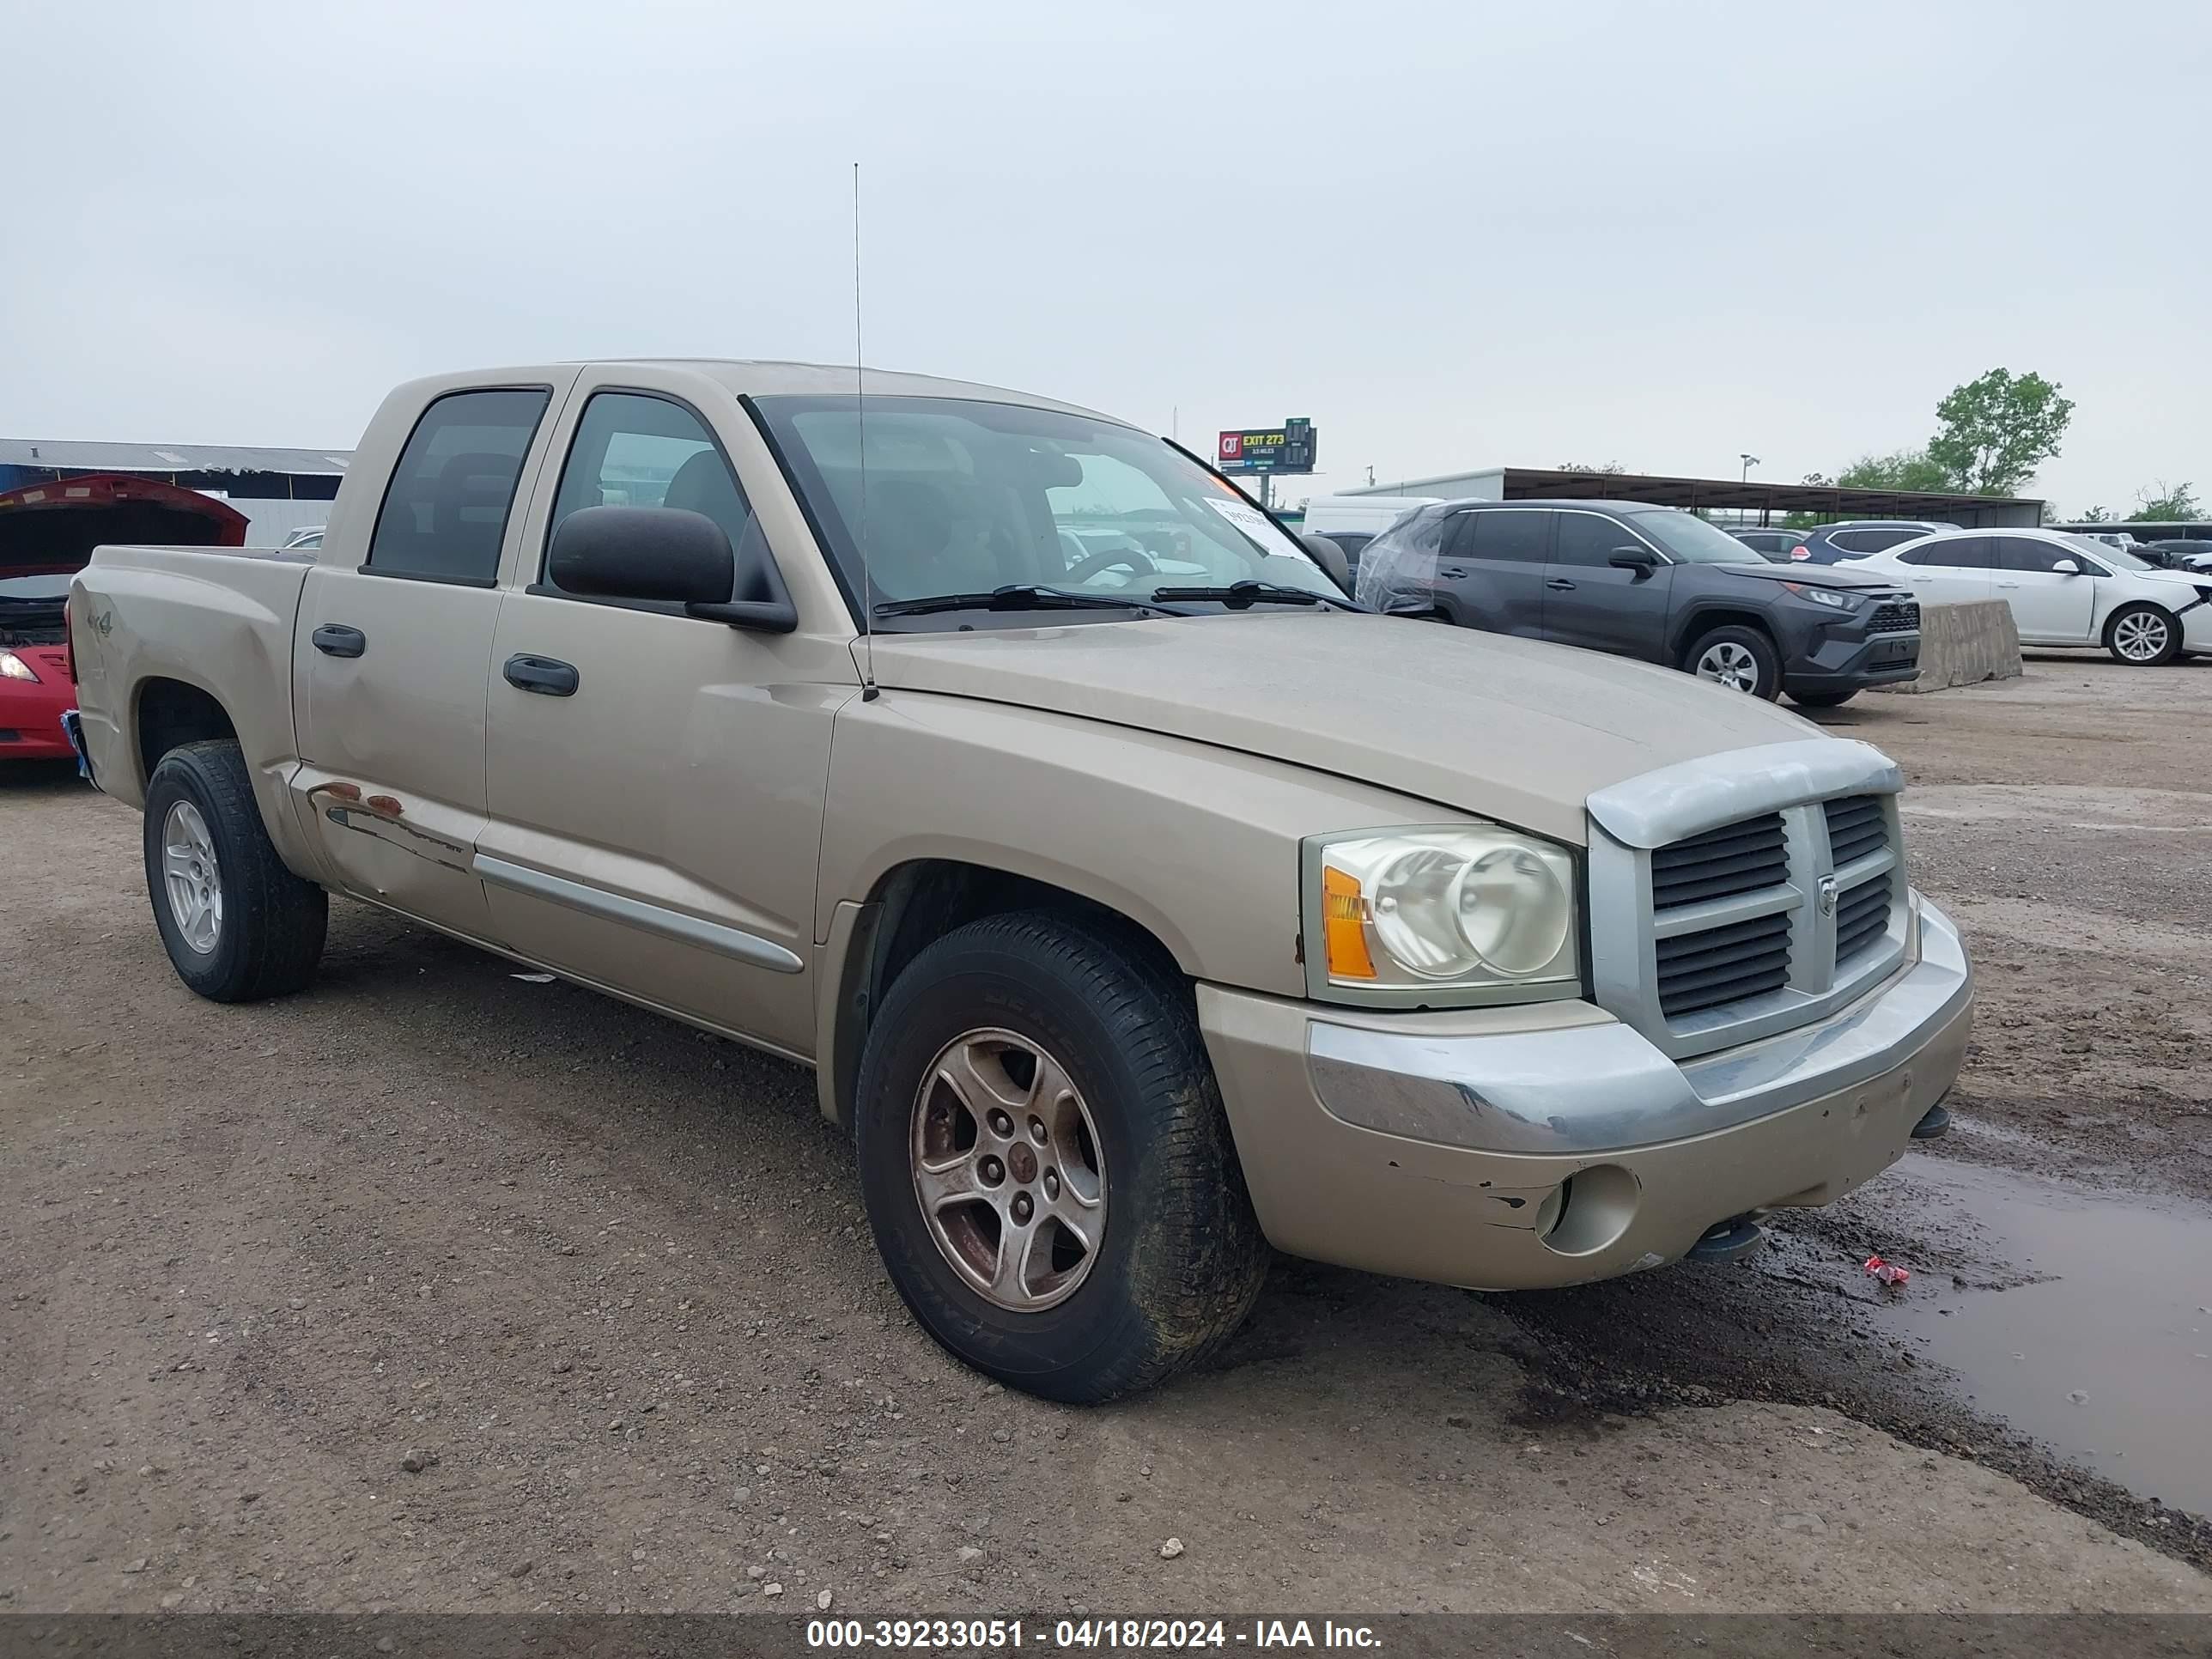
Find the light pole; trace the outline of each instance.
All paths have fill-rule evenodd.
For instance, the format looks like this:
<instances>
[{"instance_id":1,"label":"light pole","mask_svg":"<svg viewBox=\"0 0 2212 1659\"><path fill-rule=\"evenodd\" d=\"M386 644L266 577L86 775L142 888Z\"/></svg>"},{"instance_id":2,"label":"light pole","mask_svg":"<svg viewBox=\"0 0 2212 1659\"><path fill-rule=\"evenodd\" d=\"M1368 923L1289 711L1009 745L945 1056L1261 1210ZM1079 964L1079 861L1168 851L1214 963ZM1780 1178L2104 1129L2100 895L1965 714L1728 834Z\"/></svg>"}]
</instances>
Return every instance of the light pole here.
<instances>
[{"instance_id":1,"label":"light pole","mask_svg":"<svg viewBox=\"0 0 2212 1659\"><path fill-rule=\"evenodd\" d=\"M1761 464L1761 458L1747 453L1740 453L1740 458L1742 463L1742 471L1740 482L1747 482L1748 471L1751 465Z\"/></svg>"}]
</instances>

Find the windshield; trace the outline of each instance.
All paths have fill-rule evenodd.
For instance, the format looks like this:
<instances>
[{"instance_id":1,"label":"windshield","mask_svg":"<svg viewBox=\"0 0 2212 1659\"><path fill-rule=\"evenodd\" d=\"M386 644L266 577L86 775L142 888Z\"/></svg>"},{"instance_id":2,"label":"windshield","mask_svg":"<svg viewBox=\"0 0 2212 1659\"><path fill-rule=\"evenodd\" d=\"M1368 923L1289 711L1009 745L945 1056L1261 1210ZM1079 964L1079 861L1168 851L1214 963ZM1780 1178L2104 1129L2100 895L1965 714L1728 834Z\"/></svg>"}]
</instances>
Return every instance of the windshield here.
<instances>
[{"instance_id":1,"label":"windshield","mask_svg":"<svg viewBox=\"0 0 2212 1659\"><path fill-rule=\"evenodd\" d=\"M0 578L0 601L60 603L67 599L70 580L68 574L40 574L10 578Z\"/></svg>"},{"instance_id":2,"label":"windshield","mask_svg":"<svg viewBox=\"0 0 2212 1659\"><path fill-rule=\"evenodd\" d=\"M1734 537L1692 514L1668 507L1626 510L1622 516L1638 530L1659 545L1670 557L1680 562L1742 563L1755 562L1747 558L1747 547Z\"/></svg>"},{"instance_id":3,"label":"windshield","mask_svg":"<svg viewBox=\"0 0 2212 1659\"><path fill-rule=\"evenodd\" d=\"M2084 551L2094 554L2105 562L2127 571L2150 571L2157 568L2121 547L2091 536L2070 534L2065 538Z\"/></svg>"},{"instance_id":4,"label":"windshield","mask_svg":"<svg viewBox=\"0 0 2212 1659\"><path fill-rule=\"evenodd\" d=\"M1024 585L1143 601L1158 589L1260 580L1341 601L1343 594L1291 536L1200 465L1160 440L1114 422L1021 405L923 397L869 397L863 425L854 397L765 397L754 400L838 567L847 591L879 605ZM900 626L947 628L961 624L933 617L901 621ZM1007 625L1030 625L1032 618L1009 613ZM866 580L859 551L864 532L867 552Z\"/></svg>"}]
</instances>

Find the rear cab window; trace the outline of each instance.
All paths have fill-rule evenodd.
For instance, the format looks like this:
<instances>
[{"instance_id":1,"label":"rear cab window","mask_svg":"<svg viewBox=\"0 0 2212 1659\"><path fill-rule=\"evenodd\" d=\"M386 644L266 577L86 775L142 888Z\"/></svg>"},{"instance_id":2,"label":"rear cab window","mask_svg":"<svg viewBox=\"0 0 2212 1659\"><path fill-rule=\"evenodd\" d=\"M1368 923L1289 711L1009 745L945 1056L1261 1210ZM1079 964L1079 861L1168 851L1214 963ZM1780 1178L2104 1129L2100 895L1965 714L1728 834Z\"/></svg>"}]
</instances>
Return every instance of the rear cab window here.
<instances>
[{"instance_id":1,"label":"rear cab window","mask_svg":"<svg viewBox=\"0 0 2212 1659\"><path fill-rule=\"evenodd\" d=\"M496 582L501 550L523 464L551 396L546 388L463 391L434 399L418 419L392 471L362 571L366 574L489 587Z\"/></svg>"}]
</instances>

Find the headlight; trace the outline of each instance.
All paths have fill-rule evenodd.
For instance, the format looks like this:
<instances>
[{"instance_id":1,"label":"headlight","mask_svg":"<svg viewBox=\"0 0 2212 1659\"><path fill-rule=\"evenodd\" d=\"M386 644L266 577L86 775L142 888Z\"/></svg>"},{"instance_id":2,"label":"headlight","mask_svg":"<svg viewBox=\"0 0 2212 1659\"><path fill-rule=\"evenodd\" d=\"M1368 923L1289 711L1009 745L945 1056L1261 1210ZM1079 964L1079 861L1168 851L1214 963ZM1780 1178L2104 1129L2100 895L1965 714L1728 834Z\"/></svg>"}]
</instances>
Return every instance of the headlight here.
<instances>
[{"instance_id":1,"label":"headlight","mask_svg":"<svg viewBox=\"0 0 2212 1659\"><path fill-rule=\"evenodd\" d=\"M1576 994L1580 988L1574 865L1567 849L1530 836L1480 824L1323 836L1306 842L1305 950L1310 988L1319 997L1393 1005L1516 1001Z\"/></svg>"},{"instance_id":2,"label":"headlight","mask_svg":"<svg viewBox=\"0 0 2212 1659\"><path fill-rule=\"evenodd\" d=\"M0 678L37 683L40 677L13 651L0 649Z\"/></svg>"},{"instance_id":3,"label":"headlight","mask_svg":"<svg viewBox=\"0 0 2212 1659\"><path fill-rule=\"evenodd\" d=\"M1860 600L1857 594L1792 582L1784 584L1792 592L1819 605L1841 611L1855 610Z\"/></svg>"}]
</instances>

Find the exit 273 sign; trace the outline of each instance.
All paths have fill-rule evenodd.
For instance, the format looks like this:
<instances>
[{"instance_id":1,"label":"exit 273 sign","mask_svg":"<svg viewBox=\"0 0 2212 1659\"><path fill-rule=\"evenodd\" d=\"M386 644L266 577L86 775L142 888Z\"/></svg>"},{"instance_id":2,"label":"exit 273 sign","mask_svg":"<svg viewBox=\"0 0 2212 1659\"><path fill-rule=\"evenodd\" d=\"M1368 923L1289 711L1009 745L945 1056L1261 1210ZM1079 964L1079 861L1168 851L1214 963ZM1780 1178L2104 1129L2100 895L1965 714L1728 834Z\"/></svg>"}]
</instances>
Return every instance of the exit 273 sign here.
<instances>
[{"instance_id":1,"label":"exit 273 sign","mask_svg":"<svg viewBox=\"0 0 2212 1659\"><path fill-rule=\"evenodd\" d=\"M1296 418L1273 428L1225 430L1218 434L1216 465L1224 473L1311 473L1315 469L1316 436L1310 419Z\"/></svg>"}]
</instances>

